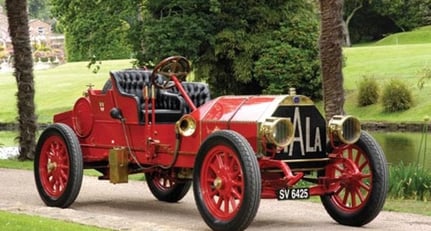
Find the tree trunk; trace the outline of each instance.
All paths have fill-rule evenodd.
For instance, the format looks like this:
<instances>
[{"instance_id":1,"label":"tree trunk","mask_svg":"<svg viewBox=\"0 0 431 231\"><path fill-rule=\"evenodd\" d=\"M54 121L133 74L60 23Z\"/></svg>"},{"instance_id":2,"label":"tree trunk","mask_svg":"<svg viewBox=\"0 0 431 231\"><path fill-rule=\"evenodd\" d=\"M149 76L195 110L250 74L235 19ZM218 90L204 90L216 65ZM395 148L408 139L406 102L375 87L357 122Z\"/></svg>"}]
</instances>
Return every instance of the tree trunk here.
<instances>
[{"instance_id":1,"label":"tree trunk","mask_svg":"<svg viewBox=\"0 0 431 231\"><path fill-rule=\"evenodd\" d=\"M347 17L345 21L343 20L342 24L343 26L343 35L345 43L344 45L348 47L351 47L352 44L351 43L350 35L349 26L351 20L358 10L362 8L364 3L360 2L356 4L358 4Z\"/></svg>"},{"instance_id":2,"label":"tree trunk","mask_svg":"<svg viewBox=\"0 0 431 231\"><path fill-rule=\"evenodd\" d=\"M343 19L342 15L343 5L343 0L320 0L321 20L320 51L323 91L325 116L328 121L332 116L344 114L344 96L343 83L342 64L343 60L342 56L343 34Z\"/></svg>"},{"instance_id":3,"label":"tree trunk","mask_svg":"<svg viewBox=\"0 0 431 231\"><path fill-rule=\"evenodd\" d=\"M14 56L14 75L16 79L18 91L17 94L17 101L19 129L19 135L18 137L20 150L19 157L20 160L33 159L35 148L35 134L37 130L37 125L35 111L34 95L35 95L33 71L33 65L32 54L29 36L29 31L27 7L27 0L6 0L6 7L9 26L9 31L12 41Z\"/></svg>"}]
</instances>

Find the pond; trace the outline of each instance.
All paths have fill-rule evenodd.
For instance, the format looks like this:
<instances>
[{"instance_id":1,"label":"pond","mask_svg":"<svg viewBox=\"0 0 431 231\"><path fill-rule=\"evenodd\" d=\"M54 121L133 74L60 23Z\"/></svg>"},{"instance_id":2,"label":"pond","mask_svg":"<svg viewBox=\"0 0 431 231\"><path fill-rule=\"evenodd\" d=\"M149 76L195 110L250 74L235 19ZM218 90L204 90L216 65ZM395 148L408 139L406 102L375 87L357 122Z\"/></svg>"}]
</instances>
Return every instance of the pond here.
<instances>
[{"instance_id":1,"label":"pond","mask_svg":"<svg viewBox=\"0 0 431 231\"><path fill-rule=\"evenodd\" d=\"M371 134L377 141L382 147L382 148L385 153L387 160L390 164L397 164L401 162L407 164L411 163L414 164L419 163L419 166L424 166L429 169L431 169L431 133L426 133L400 132L370 132Z\"/></svg>"}]
</instances>

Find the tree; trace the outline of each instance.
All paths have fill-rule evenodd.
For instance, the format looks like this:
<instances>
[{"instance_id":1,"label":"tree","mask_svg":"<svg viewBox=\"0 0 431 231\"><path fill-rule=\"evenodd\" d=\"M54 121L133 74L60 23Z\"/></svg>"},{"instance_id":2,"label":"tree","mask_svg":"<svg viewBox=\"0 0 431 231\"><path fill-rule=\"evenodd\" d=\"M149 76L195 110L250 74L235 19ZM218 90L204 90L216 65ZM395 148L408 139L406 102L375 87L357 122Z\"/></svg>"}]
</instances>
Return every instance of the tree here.
<instances>
[{"instance_id":1,"label":"tree","mask_svg":"<svg viewBox=\"0 0 431 231\"><path fill-rule=\"evenodd\" d=\"M27 9L27 0L6 0L6 6L9 25L9 31L12 41L14 56L14 75L18 86L17 101L19 129L19 134L18 138L20 147L19 158L20 160L31 159L34 157L35 145L35 136L37 129L35 110L34 97L35 93L33 71L33 64L29 33Z\"/></svg>"},{"instance_id":2,"label":"tree","mask_svg":"<svg viewBox=\"0 0 431 231\"><path fill-rule=\"evenodd\" d=\"M382 15L388 17L403 31L407 31L415 28L421 26L426 25L431 22L426 20L431 16L431 0L380 0L375 3L373 7L378 12Z\"/></svg>"},{"instance_id":3,"label":"tree","mask_svg":"<svg viewBox=\"0 0 431 231\"><path fill-rule=\"evenodd\" d=\"M349 0L345 2L343 11L344 13L343 19L344 17L343 24L343 33L345 42L345 46L349 47L352 45L351 42L349 28L350 22L358 10L359 10L363 7L365 2L369 2L372 0Z\"/></svg>"},{"instance_id":4,"label":"tree","mask_svg":"<svg viewBox=\"0 0 431 231\"><path fill-rule=\"evenodd\" d=\"M51 0L52 13L56 18L60 27L64 30L66 39L66 52L69 61L78 61L87 60L94 55L99 59L109 59L130 58L131 52L131 46L127 39L129 28L129 23L125 20L128 16L130 4L138 1L115 1L111 0L97 1L69 0Z\"/></svg>"},{"instance_id":5,"label":"tree","mask_svg":"<svg viewBox=\"0 0 431 231\"><path fill-rule=\"evenodd\" d=\"M144 17L141 36L145 46L142 57L155 62L164 57L175 54L181 54L191 59L195 68L195 78L204 79L209 83L213 96L228 94L287 93L289 87L296 87L299 93L318 97L321 89L317 44L318 28L317 14L311 1L297 0L293 1L213 0L200 0L196 1L184 0L171 1L165 0L148 0L144 6L147 11ZM308 80L306 85L303 80Z\"/></svg>"},{"instance_id":6,"label":"tree","mask_svg":"<svg viewBox=\"0 0 431 231\"><path fill-rule=\"evenodd\" d=\"M343 7L343 0L320 0L321 22L320 49L321 68L322 72L323 86L323 93L325 116L328 121L332 116L345 114L343 109L345 100L344 98L342 66L343 23L343 17L342 13Z\"/></svg>"},{"instance_id":7,"label":"tree","mask_svg":"<svg viewBox=\"0 0 431 231\"><path fill-rule=\"evenodd\" d=\"M31 18L35 18L39 19L46 20L50 19L50 14L49 16L50 8L49 10L48 0L28 0L28 10Z\"/></svg>"}]
</instances>

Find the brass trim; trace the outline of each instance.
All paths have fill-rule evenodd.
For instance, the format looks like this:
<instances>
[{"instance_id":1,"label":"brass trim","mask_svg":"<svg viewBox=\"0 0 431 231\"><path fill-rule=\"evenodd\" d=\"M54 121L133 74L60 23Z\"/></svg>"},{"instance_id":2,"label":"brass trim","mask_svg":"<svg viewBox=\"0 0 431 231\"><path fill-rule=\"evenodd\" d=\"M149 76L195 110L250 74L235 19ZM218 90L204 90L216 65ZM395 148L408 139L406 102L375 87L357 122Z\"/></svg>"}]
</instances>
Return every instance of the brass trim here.
<instances>
[{"instance_id":1,"label":"brass trim","mask_svg":"<svg viewBox=\"0 0 431 231\"><path fill-rule=\"evenodd\" d=\"M289 145L293 140L294 136L293 126L291 121L287 118L275 117L270 117L265 120L261 125L260 130L261 132L266 138L270 143L274 144L279 147L285 147ZM277 129L280 124L281 128L285 129L285 131L277 131Z\"/></svg>"},{"instance_id":2,"label":"brass trim","mask_svg":"<svg viewBox=\"0 0 431 231\"><path fill-rule=\"evenodd\" d=\"M180 120L176 122L176 126L178 130L178 131L181 135L186 137L194 134L196 130L196 122L194 118L191 115L187 114L188 115L184 115Z\"/></svg>"},{"instance_id":3,"label":"brass trim","mask_svg":"<svg viewBox=\"0 0 431 231\"><path fill-rule=\"evenodd\" d=\"M348 115L347 116L341 115L336 115L331 118L331 119L328 124L328 131L331 139L335 139L342 142L346 144L352 144L357 142L360 137L361 131L361 126L358 118Z\"/></svg>"}]
</instances>

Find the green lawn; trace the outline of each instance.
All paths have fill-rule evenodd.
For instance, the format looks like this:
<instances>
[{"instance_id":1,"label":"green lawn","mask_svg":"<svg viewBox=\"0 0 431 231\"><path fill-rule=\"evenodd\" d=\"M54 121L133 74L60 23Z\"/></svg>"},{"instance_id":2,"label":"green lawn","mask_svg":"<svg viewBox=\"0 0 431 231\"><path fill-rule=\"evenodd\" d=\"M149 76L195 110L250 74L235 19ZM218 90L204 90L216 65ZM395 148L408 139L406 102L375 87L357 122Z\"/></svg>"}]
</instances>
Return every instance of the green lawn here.
<instances>
[{"instance_id":1,"label":"green lawn","mask_svg":"<svg viewBox=\"0 0 431 231\"><path fill-rule=\"evenodd\" d=\"M345 109L347 113L357 116L362 120L369 121L391 121L396 122L423 121L425 116L431 116L431 79L427 81L423 89L421 91L417 85L425 68L431 68L431 26L425 26L412 31L393 34L377 42L344 49L345 62L345 66L343 70L344 78L344 84L346 91L346 98ZM414 107L406 111L394 113L384 113L381 104L373 105L366 107L357 107L358 84L364 76L375 78L382 89L387 82L392 79L400 79L407 84L412 91L414 102Z\"/></svg>"},{"instance_id":2,"label":"green lawn","mask_svg":"<svg viewBox=\"0 0 431 231\"><path fill-rule=\"evenodd\" d=\"M5 231L20 231L18 230L33 231L45 230L54 231L73 231L77 230L84 231L95 231L110 230L108 229L103 229L95 227L82 225L63 221L45 218L41 217L22 214L18 214L2 211L0 209L0 230Z\"/></svg>"},{"instance_id":3,"label":"green lawn","mask_svg":"<svg viewBox=\"0 0 431 231\"><path fill-rule=\"evenodd\" d=\"M375 43L376 46L385 45L390 45L409 44L430 43L431 41L431 26L425 26L412 31L407 32L403 32L390 35L383 39Z\"/></svg>"},{"instance_id":4,"label":"green lawn","mask_svg":"<svg viewBox=\"0 0 431 231\"><path fill-rule=\"evenodd\" d=\"M422 121L425 115L431 116L431 80L427 81L423 89L420 90L417 86L420 76L420 72L426 67L431 68L431 43L426 44L400 45L356 47L344 49L344 54L346 58L346 65L343 70L345 88L347 93L346 98L345 109L347 113L358 116L362 120L393 121ZM357 107L357 93L358 84L364 76L376 78L382 90L387 82L392 79L400 79L404 81L412 91L414 102L414 107L406 111L394 113L384 113L381 104L373 105L366 107Z\"/></svg>"},{"instance_id":5,"label":"green lawn","mask_svg":"<svg viewBox=\"0 0 431 231\"><path fill-rule=\"evenodd\" d=\"M44 70L38 70L34 71L36 91L35 102L36 100L36 111L38 115L39 122L51 122L53 114L67 110L71 108L78 97L82 96L82 93L87 89L87 85L92 84L95 88L100 89L109 77L109 70L117 70L132 67L131 60L111 60L109 61L103 61L99 73L95 74L86 67L89 62L77 62L60 65L55 68ZM0 73L0 90L2 97L1 106L2 110L0 116L0 122L9 122L14 121L17 115L16 108L16 96L17 89L15 79L11 73Z\"/></svg>"}]
</instances>

